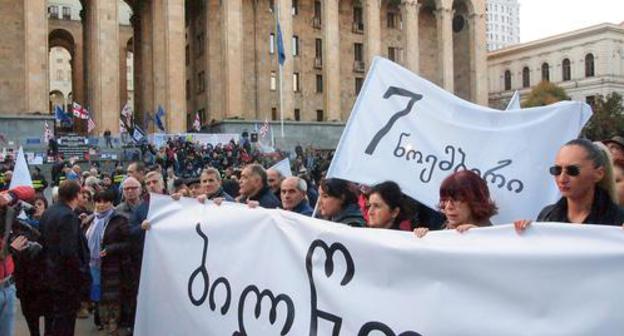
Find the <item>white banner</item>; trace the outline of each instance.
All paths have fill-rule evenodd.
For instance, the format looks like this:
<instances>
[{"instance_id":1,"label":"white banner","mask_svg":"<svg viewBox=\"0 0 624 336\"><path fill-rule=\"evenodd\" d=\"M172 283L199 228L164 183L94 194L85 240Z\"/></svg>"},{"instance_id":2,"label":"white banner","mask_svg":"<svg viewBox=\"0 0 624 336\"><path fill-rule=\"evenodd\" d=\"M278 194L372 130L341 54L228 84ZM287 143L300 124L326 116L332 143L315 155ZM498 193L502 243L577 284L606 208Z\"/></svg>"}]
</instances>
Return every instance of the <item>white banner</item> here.
<instances>
[{"instance_id":1,"label":"white banner","mask_svg":"<svg viewBox=\"0 0 624 336\"><path fill-rule=\"evenodd\" d=\"M137 310L136 335L373 335L377 336L456 335L619 335L624 328L624 233L620 227L562 224L535 224L519 237L510 225L475 230L462 234L452 231L431 232L421 240L410 233L378 229L360 229L323 221L280 210L250 209L238 204L202 205L192 198L174 202L169 197L152 195L148 219L153 225L146 238Z\"/></svg>"},{"instance_id":2,"label":"white banner","mask_svg":"<svg viewBox=\"0 0 624 336\"><path fill-rule=\"evenodd\" d=\"M494 223L505 223L524 218L534 218L544 206L557 200L558 191L548 172L561 145L576 137L591 115L591 108L586 103L566 101L540 108L525 109L515 114L476 105L454 96L386 59L376 57L343 133L327 175L365 184L373 184L389 180L399 183L404 192L435 210L439 201L439 186L448 175L461 169L469 169L478 173L488 182L491 193L499 208L499 215L493 218Z\"/></svg>"}]
</instances>

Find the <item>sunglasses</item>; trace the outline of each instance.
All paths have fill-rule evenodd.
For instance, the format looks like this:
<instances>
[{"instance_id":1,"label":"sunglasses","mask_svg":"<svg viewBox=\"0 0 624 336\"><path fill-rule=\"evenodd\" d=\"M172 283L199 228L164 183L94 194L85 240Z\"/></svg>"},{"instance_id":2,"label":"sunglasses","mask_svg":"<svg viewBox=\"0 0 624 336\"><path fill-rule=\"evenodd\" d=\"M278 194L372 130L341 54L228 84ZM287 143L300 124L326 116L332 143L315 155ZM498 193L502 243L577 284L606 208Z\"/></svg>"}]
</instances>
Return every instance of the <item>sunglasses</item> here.
<instances>
[{"instance_id":1,"label":"sunglasses","mask_svg":"<svg viewBox=\"0 0 624 336\"><path fill-rule=\"evenodd\" d=\"M564 167L556 165L549 168L549 170L550 174L554 176L558 176L562 174L565 170L566 175L571 176L578 176L580 173L580 167L575 165L566 166Z\"/></svg>"}]
</instances>

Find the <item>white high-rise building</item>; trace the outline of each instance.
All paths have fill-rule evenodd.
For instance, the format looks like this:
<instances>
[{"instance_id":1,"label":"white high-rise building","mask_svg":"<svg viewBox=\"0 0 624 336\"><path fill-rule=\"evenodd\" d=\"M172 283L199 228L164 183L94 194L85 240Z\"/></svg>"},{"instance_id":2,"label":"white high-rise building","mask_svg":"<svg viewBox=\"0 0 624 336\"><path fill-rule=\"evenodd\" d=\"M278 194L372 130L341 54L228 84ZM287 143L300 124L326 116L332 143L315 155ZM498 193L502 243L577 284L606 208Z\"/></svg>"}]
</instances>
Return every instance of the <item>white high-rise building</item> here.
<instances>
[{"instance_id":1,"label":"white high-rise building","mask_svg":"<svg viewBox=\"0 0 624 336\"><path fill-rule=\"evenodd\" d=\"M487 0L487 6L486 10L487 14L487 47L488 51L499 49L520 42L520 20L519 16L520 6L518 0Z\"/></svg>"}]
</instances>

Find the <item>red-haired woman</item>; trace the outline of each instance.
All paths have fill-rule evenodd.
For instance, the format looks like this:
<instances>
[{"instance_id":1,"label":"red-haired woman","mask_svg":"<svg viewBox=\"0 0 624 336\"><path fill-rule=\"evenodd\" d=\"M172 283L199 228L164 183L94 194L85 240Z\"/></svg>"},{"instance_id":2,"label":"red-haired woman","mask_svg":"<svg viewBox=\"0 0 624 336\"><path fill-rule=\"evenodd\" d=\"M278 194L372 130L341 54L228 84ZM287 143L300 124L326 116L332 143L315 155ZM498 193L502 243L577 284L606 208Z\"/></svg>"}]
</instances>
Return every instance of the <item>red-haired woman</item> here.
<instances>
[{"instance_id":1,"label":"red-haired woman","mask_svg":"<svg viewBox=\"0 0 624 336\"><path fill-rule=\"evenodd\" d=\"M454 173L446 178L442 183L440 189L440 200L439 207L447 219L443 229L454 229L462 233L472 228L491 226L490 218L497 213L497 207L491 199L487 183L478 175L471 171L463 170ZM426 228L415 228L414 233L419 237L423 237L429 230Z\"/></svg>"}]
</instances>

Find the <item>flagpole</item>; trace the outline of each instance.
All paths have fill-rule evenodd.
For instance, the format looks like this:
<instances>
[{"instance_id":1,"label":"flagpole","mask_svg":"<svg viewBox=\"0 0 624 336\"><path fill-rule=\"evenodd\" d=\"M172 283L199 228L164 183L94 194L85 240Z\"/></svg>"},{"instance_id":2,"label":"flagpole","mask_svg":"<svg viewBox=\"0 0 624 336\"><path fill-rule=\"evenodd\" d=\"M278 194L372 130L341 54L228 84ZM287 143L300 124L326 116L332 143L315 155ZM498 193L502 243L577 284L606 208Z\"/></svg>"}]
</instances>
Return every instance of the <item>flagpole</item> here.
<instances>
[{"instance_id":1,"label":"flagpole","mask_svg":"<svg viewBox=\"0 0 624 336\"><path fill-rule=\"evenodd\" d=\"M274 0L275 18L276 23L275 25L276 35L275 33L276 38L275 39L278 63L279 73L279 103L280 117L281 133L281 137L284 138L284 125L283 102L283 65L280 64L279 59L279 46L278 41L280 37L278 33L279 23L279 4ZM283 53L286 53L285 49Z\"/></svg>"}]
</instances>

